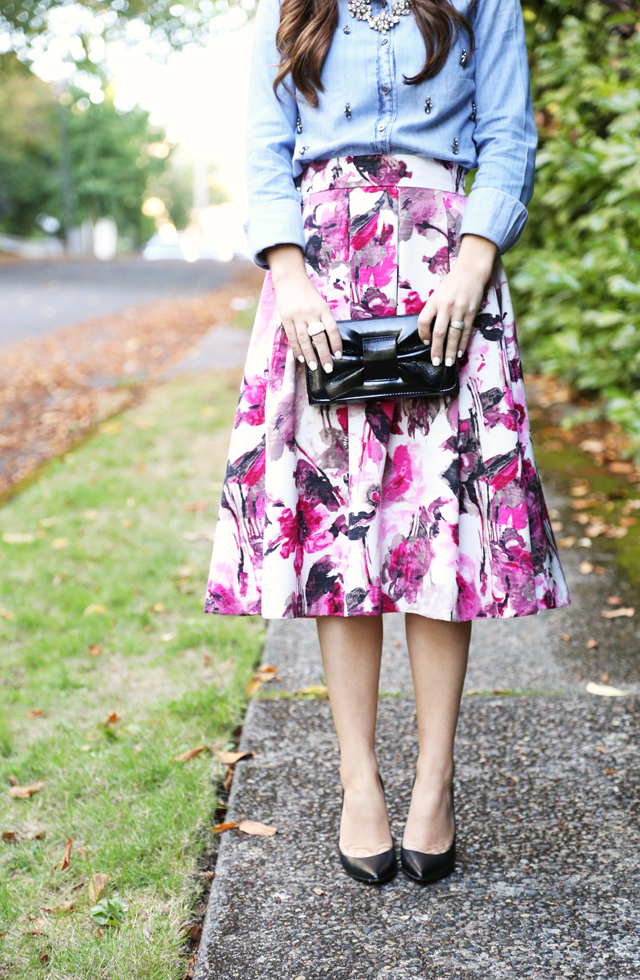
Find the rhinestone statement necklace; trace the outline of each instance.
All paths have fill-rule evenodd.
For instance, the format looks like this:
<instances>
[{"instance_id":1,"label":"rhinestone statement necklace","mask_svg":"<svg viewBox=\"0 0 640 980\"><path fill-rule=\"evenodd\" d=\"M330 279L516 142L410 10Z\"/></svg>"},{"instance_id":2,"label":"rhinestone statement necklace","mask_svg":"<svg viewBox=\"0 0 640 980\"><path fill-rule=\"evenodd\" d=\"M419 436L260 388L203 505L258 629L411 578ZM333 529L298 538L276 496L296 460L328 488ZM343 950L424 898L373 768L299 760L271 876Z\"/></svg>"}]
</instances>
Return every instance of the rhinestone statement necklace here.
<instances>
[{"instance_id":1,"label":"rhinestone statement necklace","mask_svg":"<svg viewBox=\"0 0 640 980\"><path fill-rule=\"evenodd\" d=\"M377 16L373 15L371 0L349 0L348 7L350 14L358 20L366 20L372 30L385 34L399 23L400 16L409 15L411 8L411 0L393 0L391 12L388 11L386 1L382 0L383 9Z\"/></svg>"}]
</instances>

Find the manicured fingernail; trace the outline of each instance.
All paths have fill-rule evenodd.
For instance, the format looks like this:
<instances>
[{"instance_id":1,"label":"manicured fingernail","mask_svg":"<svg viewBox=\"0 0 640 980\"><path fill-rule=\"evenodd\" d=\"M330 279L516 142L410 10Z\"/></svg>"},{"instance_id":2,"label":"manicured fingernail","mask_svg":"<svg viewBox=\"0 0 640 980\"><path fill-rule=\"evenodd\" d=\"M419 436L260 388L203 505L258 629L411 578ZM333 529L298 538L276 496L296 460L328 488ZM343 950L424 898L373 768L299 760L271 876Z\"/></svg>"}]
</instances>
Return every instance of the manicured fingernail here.
<instances>
[{"instance_id":1,"label":"manicured fingernail","mask_svg":"<svg viewBox=\"0 0 640 980\"><path fill-rule=\"evenodd\" d=\"M458 358L461 358L463 354L463 352L462 350L458 350L457 355Z\"/></svg>"},{"instance_id":2,"label":"manicured fingernail","mask_svg":"<svg viewBox=\"0 0 640 980\"><path fill-rule=\"evenodd\" d=\"M433 357L432 360L433 365L435 366L439 366L441 362L441 359L438 357Z\"/></svg>"},{"instance_id":3,"label":"manicured fingernail","mask_svg":"<svg viewBox=\"0 0 640 980\"><path fill-rule=\"evenodd\" d=\"M446 359L445 363L447 367L451 367L453 364L453 359L450 357Z\"/></svg>"},{"instance_id":4,"label":"manicured fingernail","mask_svg":"<svg viewBox=\"0 0 640 980\"><path fill-rule=\"evenodd\" d=\"M430 344L429 343L429 338L424 338L423 340L423 344L426 345Z\"/></svg>"},{"instance_id":5,"label":"manicured fingernail","mask_svg":"<svg viewBox=\"0 0 640 980\"><path fill-rule=\"evenodd\" d=\"M324 369L326 373L332 373L333 371L333 365L329 362L324 365Z\"/></svg>"},{"instance_id":6,"label":"manicured fingernail","mask_svg":"<svg viewBox=\"0 0 640 980\"><path fill-rule=\"evenodd\" d=\"M334 355L335 359L336 359L340 360L342 357L342 351L336 351Z\"/></svg>"},{"instance_id":7,"label":"manicured fingernail","mask_svg":"<svg viewBox=\"0 0 640 980\"><path fill-rule=\"evenodd\" d=\"M310 361L309 364L309 368L313 371L317 370L318 365L317 364L315 361Z\"/></svg>"},{"instance_id":8,"label":"manicured fingernail","mask_svg":"<svg viewBox=\"0 0 640 980\"><path fill-rule=\"evenodd\" d=\"M300 363L304 363L305 360L304 355L300 354L302 355L298 355L298 360Z\"/></svg>"}]
</instances>

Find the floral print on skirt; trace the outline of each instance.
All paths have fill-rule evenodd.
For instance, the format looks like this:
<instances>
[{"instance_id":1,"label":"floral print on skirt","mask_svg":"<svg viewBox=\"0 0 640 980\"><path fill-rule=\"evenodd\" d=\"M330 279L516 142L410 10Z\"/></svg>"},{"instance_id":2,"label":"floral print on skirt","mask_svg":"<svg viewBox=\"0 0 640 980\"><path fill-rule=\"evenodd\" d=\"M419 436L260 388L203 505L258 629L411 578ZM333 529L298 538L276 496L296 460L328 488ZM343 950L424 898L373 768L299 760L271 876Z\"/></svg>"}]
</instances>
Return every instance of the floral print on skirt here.
<instances>
[{"instance_id":1,"label":"floral print on skirt","mask_svg":"<svg viewBox=\"0 0 640 980\"><path fill-rule=\"evenodd\" d=\"M260 614L266 618L373 615L392 611L416 613L440 620L463 621L486 617L515 617L570 603L533 455L513 313L504 271L498 261L461 366L461 387L457 398L374 402L320 408L308 403L304 368L294 359L278 317L271 277L267 274L255 322L236 415L213 550L205 612L228 614ZM464 170L457 165L409 156L344 157L310 164L301 177L307 272L338 319L417 313L455 260L466 199L463 189Z\"/></svg>"}]
</instances>

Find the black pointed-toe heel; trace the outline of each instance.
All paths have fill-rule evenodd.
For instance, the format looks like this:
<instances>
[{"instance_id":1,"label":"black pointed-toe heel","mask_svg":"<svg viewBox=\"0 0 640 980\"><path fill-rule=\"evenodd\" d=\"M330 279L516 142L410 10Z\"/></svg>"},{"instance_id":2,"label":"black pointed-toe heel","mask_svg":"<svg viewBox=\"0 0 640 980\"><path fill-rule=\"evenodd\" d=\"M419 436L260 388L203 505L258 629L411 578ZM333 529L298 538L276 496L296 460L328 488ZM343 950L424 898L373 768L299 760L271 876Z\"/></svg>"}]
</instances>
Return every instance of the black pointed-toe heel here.
<instances>
[{"instance_id":1,"label":"black pointed-toe heel","mask_svg":"<svg viewBox=\"0 0 640 980\"><path fill-rule=\"evenodd\" d=\"M450 875L455 870L456 852L456 833L455 812L454 808L454 834L453 841L449 849L445 853L433 854L406 849L401 845L401 866L403 871L412 881L424 885L432 883ZM452 808L454 806L452 788Z\"/></svg>"},{"instance_id":2,"label":"black pointed-toe heel","mask_svg":"<svg viewBox=\"0 0 640 980\"><path fill-rule=\"evenodd\" d=\"M395 846L392 838L392 847L383 853L366 857L351 857L342 852L338 842L338 850L341 864L345 872L356 881L372 885L381 885L391 880L397 874L397 860ZM384 794L384 786L380 777L380 783ZM344 803L344 790L342 797Z\"/></svg>"}]
</instances>

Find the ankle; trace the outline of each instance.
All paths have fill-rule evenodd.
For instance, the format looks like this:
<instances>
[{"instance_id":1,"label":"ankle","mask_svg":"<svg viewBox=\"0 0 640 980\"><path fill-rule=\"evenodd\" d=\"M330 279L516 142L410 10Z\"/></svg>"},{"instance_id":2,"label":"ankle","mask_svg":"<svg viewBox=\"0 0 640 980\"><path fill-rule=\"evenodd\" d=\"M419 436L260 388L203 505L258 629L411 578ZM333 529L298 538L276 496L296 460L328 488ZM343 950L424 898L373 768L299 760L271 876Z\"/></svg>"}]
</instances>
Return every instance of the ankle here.
<instances>
[{"instance_id":1,"label":"ankle","mask_svg":"<svg viewBox=\"0 0 640 980\"><path fill-rule=\"evenodd\" d=\"M429 787L434 791L449 791L453 783L454 773L454 766L452 760L438 760L428 759L424 760L418 759L416 770L416 783L424 787Z\"/></svg>"},{"instance_id":2,"label":"ankle","mask_svg":"<svg viewBox=\"0 0 640 980\"><path fill-rule=\"evenodd\" d=\"M379 783L379 772L377 760L374 755L367 757L360 757L356 760L347 762L343 761L340 766L340 777L342 786L344 790L367 787Z\"/></svg>"}]
</instances>

